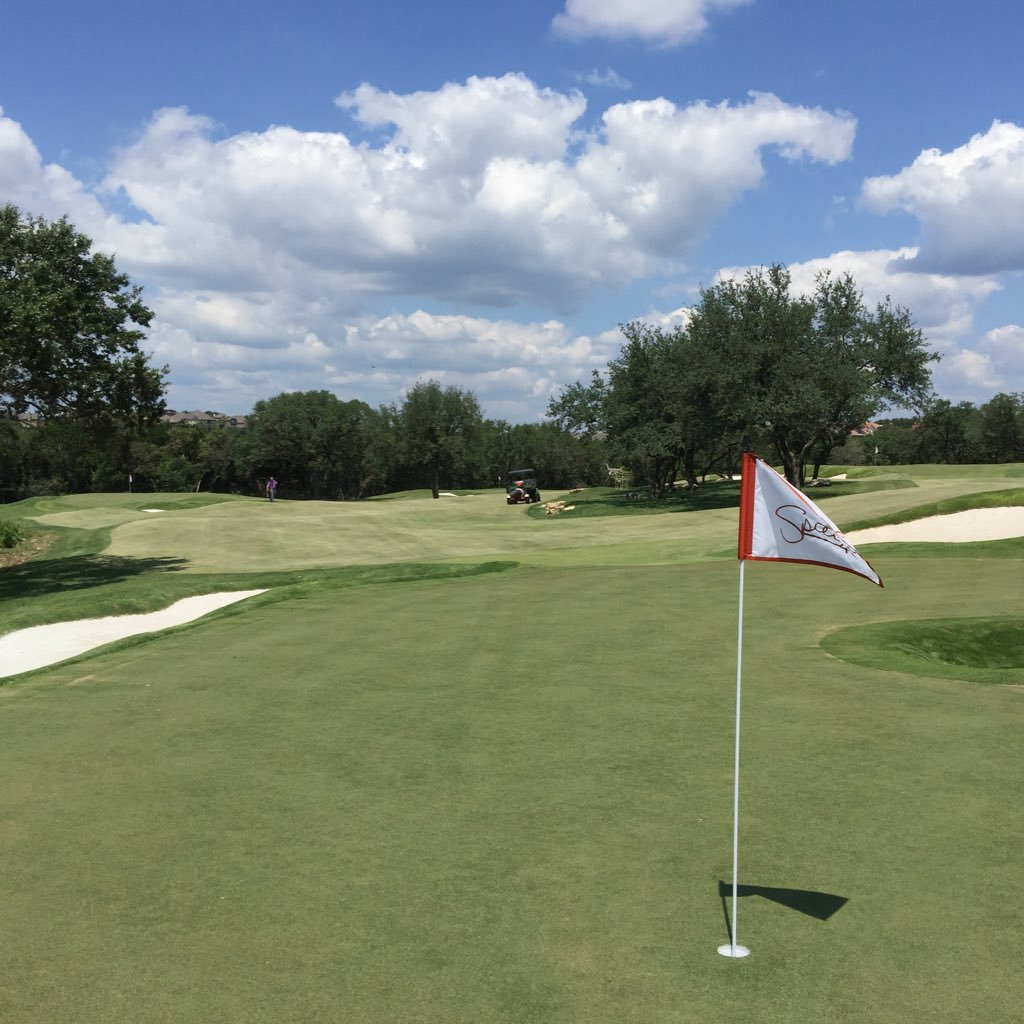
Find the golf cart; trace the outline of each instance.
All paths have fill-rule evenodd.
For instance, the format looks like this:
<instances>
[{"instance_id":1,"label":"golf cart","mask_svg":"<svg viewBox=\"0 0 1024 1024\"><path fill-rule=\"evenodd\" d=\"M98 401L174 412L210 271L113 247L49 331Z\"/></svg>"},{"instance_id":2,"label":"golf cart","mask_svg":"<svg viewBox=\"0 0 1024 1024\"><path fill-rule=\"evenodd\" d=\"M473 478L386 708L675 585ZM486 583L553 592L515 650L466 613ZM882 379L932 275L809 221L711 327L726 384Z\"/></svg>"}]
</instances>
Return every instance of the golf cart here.
<instances>
[{"instance_id":1,"label":"golf cart","mask_svg":"<svg viewBox=\"0 0 1024 1024\"><path fill-rule=\"evenodd\" d=\"M535 503L541 501L536 481L535 470L526 468L510 470L506 475L506 502L510 505L521 503Z\"/></svg>"}]
</instances>

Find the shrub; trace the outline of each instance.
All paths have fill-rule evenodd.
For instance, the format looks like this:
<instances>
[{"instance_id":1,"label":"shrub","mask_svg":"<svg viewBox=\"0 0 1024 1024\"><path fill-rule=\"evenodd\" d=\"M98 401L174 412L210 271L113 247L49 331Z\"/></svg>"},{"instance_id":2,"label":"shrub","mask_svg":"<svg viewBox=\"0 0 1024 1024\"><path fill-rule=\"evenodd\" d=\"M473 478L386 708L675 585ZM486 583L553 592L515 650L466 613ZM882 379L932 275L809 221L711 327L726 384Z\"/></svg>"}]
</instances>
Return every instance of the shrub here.
<instances>
[{"instance_id":1,"label":"shrub","mask_svg":"<svg viewBox=\"0 0 1024 1024\"><path fill-rule=\"evenodd\" d=\"M6 520L0 520L0 548L13 548L25 539L24 533L20 527L12 521Z\"/></svg>"}]
</instances>

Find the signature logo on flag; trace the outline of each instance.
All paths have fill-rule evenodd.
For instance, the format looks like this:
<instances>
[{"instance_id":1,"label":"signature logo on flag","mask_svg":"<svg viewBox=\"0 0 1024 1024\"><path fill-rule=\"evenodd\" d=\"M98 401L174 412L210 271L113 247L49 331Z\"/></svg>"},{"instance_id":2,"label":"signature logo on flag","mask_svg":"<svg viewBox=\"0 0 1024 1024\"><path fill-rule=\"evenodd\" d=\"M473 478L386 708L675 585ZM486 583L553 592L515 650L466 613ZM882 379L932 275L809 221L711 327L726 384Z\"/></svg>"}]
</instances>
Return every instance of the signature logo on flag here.
<instances>
[{"instance_id":1,"label":"signature logo on flag","mask_svg":"<svg viewBox=\"0 0 1024 1024\"><path fill-rule=\"evenodd\" d=\"M775 516L795 532L795 536L784 528L780 534L782 540L789 544L799 544L806 538L820 540L833 545L846 553L856 550L829 521L811 520L808 516L808 510L804 507L796 505L784 505L775 509Z\"/></svg>"}]
</instances>

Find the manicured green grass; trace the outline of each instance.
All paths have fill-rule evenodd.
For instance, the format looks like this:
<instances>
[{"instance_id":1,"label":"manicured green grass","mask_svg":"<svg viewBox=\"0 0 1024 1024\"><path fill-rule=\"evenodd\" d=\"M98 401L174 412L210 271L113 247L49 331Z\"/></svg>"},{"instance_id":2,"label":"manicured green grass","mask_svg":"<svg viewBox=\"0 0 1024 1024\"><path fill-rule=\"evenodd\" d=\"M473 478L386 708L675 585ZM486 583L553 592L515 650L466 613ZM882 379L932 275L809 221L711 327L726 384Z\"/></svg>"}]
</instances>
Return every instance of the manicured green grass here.
<instances>
[{"instance_id":1,"label":"manicured green grass","mask_svg":"<svg viewBox=\"0 0 1024 1024\"><path fill-rule=\"evenodd\" d=\"M550 522L504 506L499 492L431 502L419 495L354 509L245 500L73 528L74 517L97 508L49 508L80 541L77 553L0 572L0 610L28 621L130 601L147 604L195 591L271 585L274 591L176 631L18 678L0 689L0 876L0 1020L16 1022L431 1022L906 1022L1015 1021L1024 995L1016 947L1024 886L1019 868L1022 696L1020 688L852 663L821 648L845 626L944 619L1005 620L1020 603L1021 554L963 558L901 555L896 544L870 549L887 589L820 568L754 563L747 565L740 880L761 894L740 897L739 937L753 955L734 962L715 953L728 936L719 885L730 880L737 564L725 551L735 539L735 509ZM956 488L955 479L919 480L919 488L835 498L829 509L860 516L871 501L918 503ZM827 921L800 910L826 905L828 895L847 900ZM202 548L233 531L239 537L219 559ZM965 492L999 486L982 473L964 480ZM390 536L398 565L358 555L384 553ZM295 566L319 545L321 566Z\"/></svg>"},{"instance_id":2,"label":"manicured green grass","mask_svg":"<svg viewBox=\"0 0 1024 1024\"><path fill-rule=\"evenodd\" d=\"M874 623L863 626L848 627L826 637L822 644L825 651L854 663L872 668L924 676L1019 685L1024 687L1024 614L1012 617L928 620Z\"/></svg>"},{"instance_id":3,"label":"manicured green grass","mask_svg":"<svg viewBox=\"0 0 1024 1024\"><path fill-rule=\"evenodd\" d=\"M740 486L739 481L723 480L708 480L691 492L682 487L670 489L662 498L652 499L646 489L625 489L605 487L590 488L562 499L574 507L571 513L560 514L558 519L604 516L647 516L673 512L694 512L739 508ZM807 490L816 501L857 494L871 494L880 491L897 490L917 487L913 480L898 477L840 481L825 487ZM543 504L530 506L527 515L538 519L546 517L547 513Z\"/></svg>"}]
</instances>

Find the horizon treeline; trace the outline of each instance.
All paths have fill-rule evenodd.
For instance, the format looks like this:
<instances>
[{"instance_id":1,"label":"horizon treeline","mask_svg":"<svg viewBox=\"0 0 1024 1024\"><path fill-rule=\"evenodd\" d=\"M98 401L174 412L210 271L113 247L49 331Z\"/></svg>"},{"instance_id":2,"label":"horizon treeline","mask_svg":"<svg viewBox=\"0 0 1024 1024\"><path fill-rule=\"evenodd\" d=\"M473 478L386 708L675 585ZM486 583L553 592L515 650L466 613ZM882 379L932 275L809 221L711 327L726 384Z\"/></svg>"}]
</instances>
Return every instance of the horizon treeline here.
<instances>
[{"instance_id":1,"label":"horizon treeline","mask_svg":"<svg viewBox=\"0 0 1024 1024\"><path fill-rule=\"evenodd\" d=\"M454 402L447 421L416 436L407 403L375 409L359 400L343 401L327 391L285 393L257 403L246 427L157 423L141 427L71 418L26 425L14 420L0 420L0 501L70 493L128 491L140 491L199 491L259 495L268 476L277 477L281 498L349 500L419 488L478 489L498 486L509 468L534 467L542 489L610 484L609 468L626 468L629 487L651 488L642 462L631 465L619 442L600 431L574 431L553 422L515 425L482 417L473 393L428 382L418 386L420 397ZM920 416L881 418L872 433L847 436L820 459L821 466L1024 463L1024 395L1000 393L981 406L935 398ZM721 455L699 469L700 477L734 472L741 446L739 437L721 446ZM777 464L781 462L768 437L752 435L753 448ZM670 476L683 470L676 464Z\"/></svg>"},{"instance_id":2,"label":"horizon treeline","mask_svg":"<svg viewBox=\"0 0 1024 1024\"><path fill-rule=\"evenodd\" d=\"M65 218L50 222L6 204L0 208L0 500L94 491L215 491L258 495L268 477L276 477L281 497L350 500L416 488L474 489L497 486L509 469L533 467L541 489L614 483L661 497L680 478L692 487L711 474L734 474L745 444L782 467L789 482L800 487L825 464L974 463L1024 461L1024 395L999 393L981 407L939 399L933 392L930 366L936 359L908 310L887 300L870 308L850 274L819 273L812 294L794 293L790 271L779 263L705 288L684 322L667 329L636 321L623 325L622 349L603 371L563 388L549 403L546 422L517 425L485 418L473 392L433 380L415 382L399 403L377 407L322 391L283 393L256 403L245 429L163 423L168 367L153 367L140 345L155 314L142 302L142 291ZM914 419L892 419L866 439L852 440L851 433L889 409L915 409Z\"/></svg>"}]
</instances>

